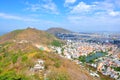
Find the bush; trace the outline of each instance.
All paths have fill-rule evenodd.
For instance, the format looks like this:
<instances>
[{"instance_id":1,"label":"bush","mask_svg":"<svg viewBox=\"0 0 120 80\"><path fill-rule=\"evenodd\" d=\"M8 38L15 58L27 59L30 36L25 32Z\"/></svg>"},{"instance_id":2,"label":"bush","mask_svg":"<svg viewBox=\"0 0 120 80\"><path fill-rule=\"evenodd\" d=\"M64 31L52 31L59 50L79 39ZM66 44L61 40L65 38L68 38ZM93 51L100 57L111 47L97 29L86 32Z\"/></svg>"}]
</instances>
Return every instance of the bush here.
<instances>
[{"instance_id":1,"label":"bush","mask_svg":"<svg viewBox=\"0 0 120 80\"><path fill-rule=\"evenodd\" d=\"M94 60L90 60L89 63L94 63Z\"/></svg>"},{"instance_id":2,"label":"bush","mask_svg":"<svg viewBox=\"0 0 120 80\"><path fill-rule=\"evenodd\" d=\"M116 71L120 71L120 67L114 67L115 72Z\"/></svg>"},{"instance_id":3,"label":"bush","mask_svg":"<svg viewBox=\"0 0 120 80\"><path fill-rule=\"evenodd\" d=\"M0 70L0 75L2 73L3 69L1 67Z\"/></svg>"},{"instance_id":4,"label":"bush","mask_svg":"<svg viewBox=\"0 0 120 80\"><path fill-rule=\"evenodd\" d=\"M0 62L2 60L2 56L0 56Z\"/></svg>"},{"instance_id":5,"label":"bush","mask_svg":"<svg viewBox=\"0 0 120 80\"><path fill-rule=\"evenodd\" d=\"M61 44L61 42L57 40L53 40L52 44L51 42L52 45L57 47L61 47L62 42Z\"/></svg>"},{"instance_id":6,"label":"bush","mask_svg":"<svg viewBox=\"0 0 120 80\"><path fill-rule=\"evenodd\" d=\"M17 61L18 57L18 55L17 54L16 54L12 56L12 61L14 65Z\"/></svg>"},{"instance_id":7,"label":"bush","mask_svg":"<svg viewBox=\"0 0 120 80\"><path fill-rule=\"evenodd\" d=\"M44 59L45 57L44 53L42 52L44 51L39 51L39 53L36 53L34 56L35 59L40 59L38 58Z\"/></svg>"},{"instance_id":8,"label":"bush","mask_svg":"<svg viewBox=\"0 0 120 80\"><path fill-rule=\"evenodd\" d=\"M54 65L57 69L58 68L61 66L61 61L57 60L57 62L56 60Z\"/></svg>"},{"instance_id":9,"label":"bush","mask_svg":"<svg viewBox=\"0 0 120 80\"><path fill-rule=\"evenodd\" d=\"M84 62L82 63L86 62L86 56L80 56L79 59L79 61Z\"/></svg>"},{"instance_id":10,"label":"bush","mask_svg":"<svg viewBox=\"0 0 120 80\"><path fill-rule=\"evenodd\" d=\"M3 57L7 57L8 55L8 53L6 52L4 52Z\"/></svg>"},{"instance_id":11,"label":"bush","mask_svg":"<svg viewBox=\"0 0 120 80\"><path fill-rule=\"evenodd\" d=\"M25 55L23 56L22 57L22 62L24 62L29 58Z\"/></svg>"}]
</instances>

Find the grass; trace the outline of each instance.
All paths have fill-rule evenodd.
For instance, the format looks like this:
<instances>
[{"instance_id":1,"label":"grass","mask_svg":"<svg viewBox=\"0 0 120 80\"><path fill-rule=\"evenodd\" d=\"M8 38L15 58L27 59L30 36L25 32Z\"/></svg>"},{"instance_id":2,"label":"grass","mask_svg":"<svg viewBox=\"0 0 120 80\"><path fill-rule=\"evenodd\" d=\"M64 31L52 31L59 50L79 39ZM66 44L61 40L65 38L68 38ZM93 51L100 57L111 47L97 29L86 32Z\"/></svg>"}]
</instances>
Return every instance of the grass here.
<instances>
[{"instance_id":1,"label":"grass","mask_svg":"<svg viewBox=\"0 0 120 80\"><path fill-rule=\"evenodd\" d=\"M31 47L31 45L28 45L27 50L29 50L30 51L25 51L26 49L26 47L25 47L23 52L21 49L15 49L13 48L16 44L14 43L11 48L11 44L10 46L9 44L7 48L6 45L3 45L4 50L0 55L1 56L0 63L0 80L16 80L14 79L19 80L17 79L22 80L40 80L39 75L39 74L30 75L30 68L33 68L36 63L37 60L40 59L44 60L45 64L44 62L45 67L45 71L51 71L47 74L47 78L50 80L74 80L76 78L77 78L76 80L80 80L80 78L83 77L78 75L83 75L83 76L85 75L87 76L87 79L92 80L93 80L92 77L87 75L86 74L86 71L82 71L82 68L78 68L80 67L76 65L72 62L66 59L62 58L56 54L52 53L53 52L42 51L38 49ZM60 44L61 46L60 42L57 42L58 43L57 45ZM19 45L23 47L25 45ZM19 46L18 44L17 47ZM56 40L55 43L56 44ZM16 46L14 47L16 48Z\"/></svg>"}]
</instances>

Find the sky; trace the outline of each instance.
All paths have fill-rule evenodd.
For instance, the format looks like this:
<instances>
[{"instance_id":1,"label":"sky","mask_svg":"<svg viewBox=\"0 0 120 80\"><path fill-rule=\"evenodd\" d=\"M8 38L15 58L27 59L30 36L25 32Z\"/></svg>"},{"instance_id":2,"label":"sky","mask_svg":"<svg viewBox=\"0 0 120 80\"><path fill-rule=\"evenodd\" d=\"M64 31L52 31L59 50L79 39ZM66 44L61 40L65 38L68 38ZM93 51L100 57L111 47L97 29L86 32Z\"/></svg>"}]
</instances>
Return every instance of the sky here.
<instances>
[{"instance_id":1,"label":"sky","mask_svg":"<svg viewBox=\"0 0 120 80\"><path fill-rule=\"evenodd\" d=\"M23 29L29 27L37 28L38 29L45 30L52 27L60 27L71 30L72 31L80 32L103 31L109 31L120 32L120 0L0 0L0 32L5 31L11 31L17 29Z\"/></svg>"}]
</instances>

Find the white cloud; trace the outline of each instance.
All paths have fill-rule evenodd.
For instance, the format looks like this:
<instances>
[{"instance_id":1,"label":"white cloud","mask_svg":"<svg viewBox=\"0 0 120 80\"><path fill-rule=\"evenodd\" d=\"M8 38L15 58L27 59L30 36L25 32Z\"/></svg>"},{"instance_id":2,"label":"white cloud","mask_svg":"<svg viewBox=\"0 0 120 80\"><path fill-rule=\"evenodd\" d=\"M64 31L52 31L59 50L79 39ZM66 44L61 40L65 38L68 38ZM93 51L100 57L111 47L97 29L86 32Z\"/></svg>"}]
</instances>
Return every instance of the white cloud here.
<instances>
[{"instance_id":1,"label":"white cloud","mask_svg":"<svg viewBox=\"0 0 120 80\"><path fill-rule=\"evenodd\" d=\"M65 0L64 5L64 7L66 7L70 8L70 5L72 5L78 0Z\"/></svg>"},{"instance_id":2,"label":"white cloud","mask_svg":"<svg viewBox=\"0 0 120 80\"><path fill-rule=\"evenodd\" d=\"M35 22L39 20L31 18L30 18L18 16L8 14L4 13L0 13L0 18L7 19L17 20L21 21L25 21L32 22L30 21Z\"/></svg>"},{"instance_id":3,"label":"white cloud","mask_svg":"<svg viewBox=\"0 0 120 80\"><path fill-rule=\"evenodd\" d=\"M61 26L61 24L56 22L42 19L40 19L32 17L31 18L28 16L24 17L26 16L18 16L9 14L3 13L0 12L0 19L4 19L5 19L5 23L4 20L3 21L2 20L0 24L6 28L6 29L10 29L6 26L10 26L14 29L22 28L23 26L23 28L28 26L37 27L39 30L42 26L42 29L46 29L50 27L54 27ZM7 21L9 23L6 24Z\"/></svg>"},{"instance_id":4,"label":"white cloud","mask_svg":"<svg viewBox=\"0 0 120 80\"><path fill-rule=\"evenodd\" d=\"M56 14L59 14L56 4L51 1L47 2L47 3L42 5L42 9L43 7L46 11L47 9L47 12L52 12Z\"/></svg>"},{"instance_id":5,"label":"white cloud","mask_svg":"<svg viewBox=\"0 0 120 80\"><path fill-rule=\"evenodd\" d=\"M84 30L82 29L87 30L89 29L93 30L95 29L99 31L100 30L109 30L113 31L111 30L116 30L116 31L120 29L119 27L120 23L120 7L118 6L119 4L112 0L103 0L105 1L92 2L90 3L80 2L76 5L74 6L70 6L68 14L69 13L68 17L67 15L67 20L70 25L72 26L76 26L78 30ZM118 2L119 2L119 0L115 1ZM95 27L99 27L98 29Z\"/></svg>"},{"instance_id":6,"label":"white cloud","mask_svg":"<svg viewBox=\"0 0 120 80\"><path fill-rule=\"evenodd\" d=\"M97 15L110 16L119 16L120 12L119 14L120 11L119 10L115 10L116 8L116 4L108 0L106 0L104 1L92 2L88 4L84 2L79 2L77 5L73 6L70 7L70 13L69 11L70 14L79 15L85 15L86 16L91 15L94 16L92 15L97 16L95 15L99 16Z\"/></svg>"},{"instance_id":7,"label":"white cloud","mask_svg":"<svg viewBox=\"0 0 120 80\"><path fill-rule=\"evenodd\" d=\"M34 3L32 3L26 2L26 5L29 6L25 9L28 10L29 10L33 12L41 12L42 11L44 13L50 13L55 14L59 14L57 6L52 0L43 0L40 2L32 4ZM42 1L43 1L43 2L42 3Z\"/></svg>"},{"instance_id":8,"label":"white cloud","mask_svg":"<svg viewBox=\"0 0 120 80\"><path fill-rule=\"evenodd\" d=\"M27 2L25 3L30 7L25 8L25 10L29 10L33 12L35 12L41 9L41 6L38 4L31 4Z\"/></svg>"},{"instance_id":9,"label":"white cloud","mask_svg":"<svg viewBox=\"0 0 120 80\"><path fill-rule=\"evenodd\" d=\"M65 0L65 4L72 4L76 2L76 0Z\"/></svg>"},{"instance_id":10,"label":"white cloud","mask_svg":"<svg viewBox=\"0 0 120 80\"><path fill-rule=\"evenodd\" d=\"M109 14L111 16L120 16L120 12L118 11L110 11Z\"/></svg>"},{"instance_id":11,"label":"white cloud","mask_svg":"<svg viewBox=\"0 0 120 80\"><path fill-rule=\"evenodd\" d=\"M119 27L120 23L118 22L120 22L120 18L119 17L115 18L117 17L106 16L108 17L100 16L88 16L90 17L86 16L83 16L69 15L67 20L70 25L73 26L77 26L75 27L79 30L77 31L81 30L79 31L83 30L84 31L89 30L87 31L92 30L101 31L105 30L110 31L116 30L116 31L120 29Z\"/></svg>"},{"instance_id":12,"label":"white cloud","mask_svg":"<svg viewBox=\"0 0 120 80\"><path fill-rule=\"evenodd\" d=\"M8 15L4 13L0 13L0 17L2 18L9 19L21 20L21 17L16 16Z\"/></svg>"},{"instance_id":13,"label":"white cloud","mask_svg":"<svg viewBox=\"0 0 120 80\"><path fill-rule=\"evenodd\" d=\"M114 7L114 4L109 2L104 1L102 2L93 2L94 6L95 4L94 10L104 11L108 11L112 9L114 9L115 5Z\"/></svg>"},{"instance_id":14,"label":"white cloud","mask_svg":"<svg viewBox=\"0 0 120 80\"><path fill-rule=\"evenodd\" d=\"M70 13L75 14L83 13L88 12L92 9L93 6L94 8L94 5L87 5L87 4L83 2L79 2L79 4L73 7L71 11L70 12Z\"/></svg>"}]
</instances>

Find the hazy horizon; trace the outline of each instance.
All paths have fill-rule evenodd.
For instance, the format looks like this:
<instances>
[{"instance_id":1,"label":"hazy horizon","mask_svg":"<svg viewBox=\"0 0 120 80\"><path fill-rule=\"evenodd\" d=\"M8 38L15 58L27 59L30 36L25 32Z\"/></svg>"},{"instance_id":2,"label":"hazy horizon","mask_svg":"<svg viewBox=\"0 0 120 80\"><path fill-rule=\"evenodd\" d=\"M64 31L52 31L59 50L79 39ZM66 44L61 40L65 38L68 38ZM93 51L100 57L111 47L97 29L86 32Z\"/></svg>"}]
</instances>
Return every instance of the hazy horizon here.
<instances>
[{"instance_id":1,"label":"hazy horizon","mask_svg":"<svg viewBox=\"0 0 120 80\"><path fill-rule=\"evenodd\" d=\"M71 30L69 31L80 33L119 33L120 35L120 31L77 31ZM19 28L11 30L2 31L0 32L0 36L4 35L5 34L6 34L15 30L25 29L30 28L34 28L38 30L41 30L45 31L51 28L45 29L43 30L44 29L40 29L33 27L28 26L30 27L20 28ZM53 28L60 28L62 27L50 27ZM68 30L70 29L63 28L61 29L65 29Z\"/></svg>"}]
</instances>

